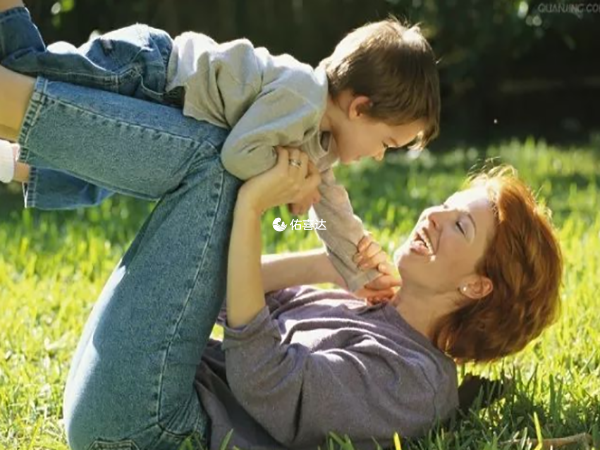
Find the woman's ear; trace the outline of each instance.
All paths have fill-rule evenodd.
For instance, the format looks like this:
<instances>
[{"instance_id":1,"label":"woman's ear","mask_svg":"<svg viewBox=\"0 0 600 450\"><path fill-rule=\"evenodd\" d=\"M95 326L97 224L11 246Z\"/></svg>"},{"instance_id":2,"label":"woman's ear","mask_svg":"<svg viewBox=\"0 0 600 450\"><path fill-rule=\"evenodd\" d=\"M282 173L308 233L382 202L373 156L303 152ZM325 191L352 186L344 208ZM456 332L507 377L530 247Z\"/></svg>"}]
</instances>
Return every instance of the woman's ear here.
<instances>
[{"instance_id":1,"label":"woman's ear","mask_svg":"<svg viewBox=\"0 0 600 450\"><path fill-rule=\"evenodd\" d=\"M493 290L493 284L491 280L487 277L478 275L472 279L466 282L459 287L459 291L465 296L471 299L476 300L483 298L490 294Z\"/></svg>"},{"instance_id":2,"label":"woman's ear","mask_svg":"<svg viewBox=\"0 0 600 450\"><path fill-rule=\"evenodd\" d=\"M348 113L349 119L355 119L368 112L371 107L372 103L368 96L360 95L353 98L349 105Z\"/></svg>"}]
</instances>

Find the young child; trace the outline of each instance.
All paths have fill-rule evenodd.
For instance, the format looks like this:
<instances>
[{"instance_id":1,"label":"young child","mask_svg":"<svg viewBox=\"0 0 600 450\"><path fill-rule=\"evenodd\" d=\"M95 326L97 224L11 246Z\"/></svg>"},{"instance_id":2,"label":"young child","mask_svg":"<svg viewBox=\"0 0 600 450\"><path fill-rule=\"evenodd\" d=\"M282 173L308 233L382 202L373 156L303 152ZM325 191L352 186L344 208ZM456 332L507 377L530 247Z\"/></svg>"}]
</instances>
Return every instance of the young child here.
<instances>
[{"instance_id":1,"label":"young child","mask_svg":"<svg viewBox=\"0 0 600 450\"><path fill-rule=\"evenodd\" d=\"M351 32L337 45L333 53L314 69L287 55L276 56L244 39L219 44L206 35L190 32L184 33L173 40L165 32L142 25L135 25L108 33L77 48L60 42L47 49L21 0L0 0L0 64L17 72L106 90L181 107L185 115L231 130L221 150L222 166L236 177L246 180L273 167L276 162L275 146L296 147L308 154L310 160L321 173L320 201L313 204L314 195L291 207L292 213L301 214L312 204L310 219L324 221L325 229L316 229L335 267L353 292L382 275L378 269L361 270L354 261L358 243L367 235L359 218L355 216L346 190L336 182L331 166L339 161L346 165L368 156L381 161L387 149L411 144L420 149L438 133L440 107L439 86L434 54L417 27L407 28L394 19L368 24ZM73 184L74 206L97 203L111 193L95 186L82 189L82 181L40 167L35 176L59 181L63 198L68 190L64 185ZM81 198L80 192L88 192L88 198Z\"/></svg>"}]
</instances>

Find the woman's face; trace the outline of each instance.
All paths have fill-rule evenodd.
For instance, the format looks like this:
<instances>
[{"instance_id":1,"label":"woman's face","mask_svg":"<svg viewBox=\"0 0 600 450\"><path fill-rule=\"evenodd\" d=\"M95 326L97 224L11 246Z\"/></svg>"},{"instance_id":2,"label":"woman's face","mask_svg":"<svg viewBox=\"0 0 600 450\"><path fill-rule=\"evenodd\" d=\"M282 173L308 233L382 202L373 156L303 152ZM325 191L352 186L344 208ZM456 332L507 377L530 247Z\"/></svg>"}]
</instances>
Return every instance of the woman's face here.
<instances>
[{"instance_id":1,"label":"woman's face","mask_svg":"<svg viewBox=\"0 0 600 450\"><path fill-rule=\"evenodd\" d=\"M421 215L409 238L395 253L394 258L405 285L419 286L436 294L454 292L475 281L479 277L475 270L477 264L483 256L495 230L495 223L492 205L484 188L472 188L453 194L444 204L426 209Z\"/></svg>"}]
</instances>

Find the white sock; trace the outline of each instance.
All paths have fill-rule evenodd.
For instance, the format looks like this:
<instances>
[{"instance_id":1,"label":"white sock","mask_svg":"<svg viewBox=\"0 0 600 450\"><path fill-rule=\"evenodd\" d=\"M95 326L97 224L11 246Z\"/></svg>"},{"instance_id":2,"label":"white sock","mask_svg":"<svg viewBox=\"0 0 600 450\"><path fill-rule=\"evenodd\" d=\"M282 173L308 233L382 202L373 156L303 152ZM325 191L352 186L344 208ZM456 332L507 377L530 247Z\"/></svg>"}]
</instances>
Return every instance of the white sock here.
<instances>
[{"instance_id":1,"label":"white sock","mask_svg":"<svg viewBox=\"0 0 600 450\"><path fill-rule=\"evenodd\" d=\"M8 141L0 140L0 182L9 183L14 179L15 164L15 160L13 152L13 144Z\"/></svg>"}]
</instances>

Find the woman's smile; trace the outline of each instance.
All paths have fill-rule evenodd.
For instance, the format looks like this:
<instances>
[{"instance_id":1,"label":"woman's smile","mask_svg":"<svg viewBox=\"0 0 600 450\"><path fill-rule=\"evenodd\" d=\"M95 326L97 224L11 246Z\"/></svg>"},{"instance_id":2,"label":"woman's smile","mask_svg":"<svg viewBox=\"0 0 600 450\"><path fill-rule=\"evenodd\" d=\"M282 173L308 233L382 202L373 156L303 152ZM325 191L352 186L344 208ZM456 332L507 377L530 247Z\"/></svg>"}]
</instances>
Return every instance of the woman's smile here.
<instances>
[{"instance_id":1,"label":"woman's smile","mask_svg":"<svg viewBox=\"0 0 600 450\"><path fill-rule=\"evenodd\" d=\"M414 236L411 242L410 246L411 250L424 256L433 256L435 252L433 246L426 229L424 228L415 231Z\"/></svg>"}]
</instances>

